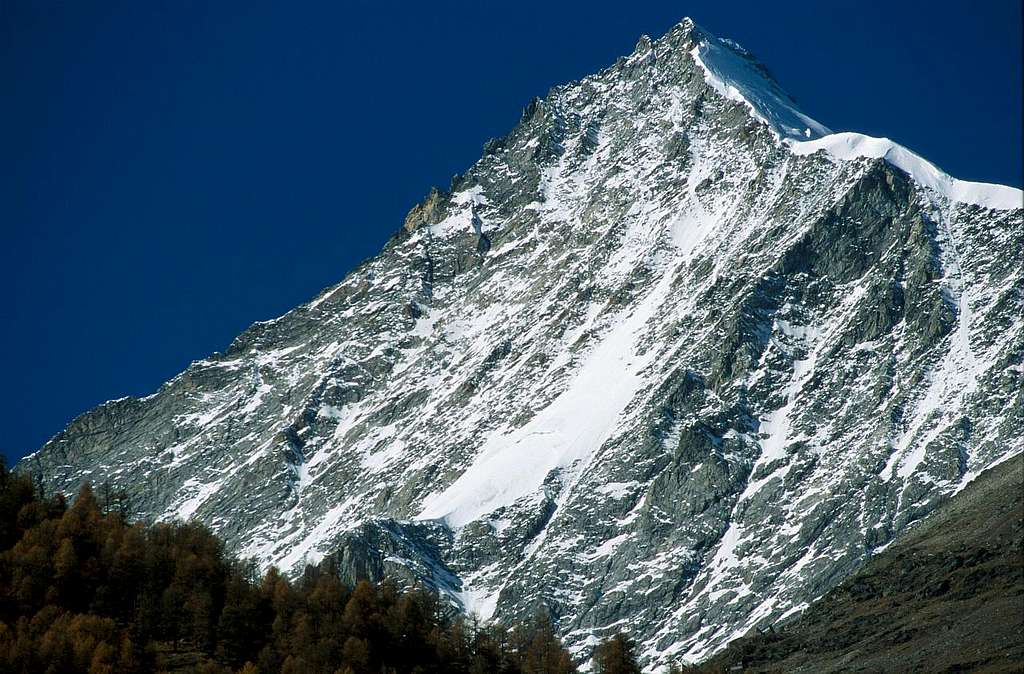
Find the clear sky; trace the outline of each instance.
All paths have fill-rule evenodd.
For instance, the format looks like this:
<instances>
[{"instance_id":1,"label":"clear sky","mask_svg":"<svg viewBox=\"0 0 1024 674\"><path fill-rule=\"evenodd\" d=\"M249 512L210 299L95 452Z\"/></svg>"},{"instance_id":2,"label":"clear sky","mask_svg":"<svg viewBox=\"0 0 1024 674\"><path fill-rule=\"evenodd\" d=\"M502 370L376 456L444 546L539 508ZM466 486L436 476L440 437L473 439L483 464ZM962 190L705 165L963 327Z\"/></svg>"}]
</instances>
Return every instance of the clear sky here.
<instances>
[{"instance_id":1,"label":"clear sky","mask_svg":"<svg viewBox=\"0 0 1024 674\"><path fill-rule=\"evenodd\" d=\"M1021 185L1021 0L973 2L855 1L801 2L537 2L182 2L6 0L0 3L0 279L6 292L0 305L0 449L13 459L35 449L78 414L109 398L150 393L193 360L221 350L253 321L274 318L339 280L359 261L375 253L432 184L444 185L477 158L486 139L507 133L530 98L559 83L589 74L630 51L641 33L659 36L686 15L719 36L734 38L760 58L808 114L835 130L853 130L897 139L959 178Z\"/></svg>"}]
</instances>

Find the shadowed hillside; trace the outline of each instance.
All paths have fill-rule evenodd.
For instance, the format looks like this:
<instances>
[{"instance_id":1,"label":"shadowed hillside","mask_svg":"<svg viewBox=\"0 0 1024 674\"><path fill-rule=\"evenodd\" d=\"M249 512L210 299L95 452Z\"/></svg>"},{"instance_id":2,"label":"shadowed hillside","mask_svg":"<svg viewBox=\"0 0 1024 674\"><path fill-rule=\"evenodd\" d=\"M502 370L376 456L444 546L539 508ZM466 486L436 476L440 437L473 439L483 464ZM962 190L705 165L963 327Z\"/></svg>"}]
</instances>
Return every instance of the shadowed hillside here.
<instances>
[{"instance_id":1,"label":"shadowed hillside","mask_svg":"<svg viewBox=\"0 0 1024 674\"><path fill-rule=\"evenodd\" d=\"M984 473L931 517L806 611L802 616L778 631L742 638L696 671L803 672L897 671L902 672L1019 672L1024 670L1024 558L1021 553L1024 528L1024 456L1018 456Z\"/></svg>"}]
</instances>

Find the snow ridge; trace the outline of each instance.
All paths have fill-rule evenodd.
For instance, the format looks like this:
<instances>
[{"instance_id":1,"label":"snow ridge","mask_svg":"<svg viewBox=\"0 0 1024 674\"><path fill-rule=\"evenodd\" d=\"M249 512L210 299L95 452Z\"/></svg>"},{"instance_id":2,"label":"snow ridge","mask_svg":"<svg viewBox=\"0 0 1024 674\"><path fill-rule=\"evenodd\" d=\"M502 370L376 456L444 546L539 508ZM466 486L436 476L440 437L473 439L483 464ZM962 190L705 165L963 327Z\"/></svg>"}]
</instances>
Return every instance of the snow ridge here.
<instances>
[{"instance_id":1,"label":"snow ridge","mask_svg":"<svg viewBox=\"0 0 1024 674\"><path fill-rule=\"evenodd\" d=\"M951 201L998 210L1012 210L1024 207L1024 191L1009 186L965 181L953 178L928 161L904 147L886 138L877 138L853 132L843 132L808 141L787 141L792 153L803 156L822 151L839 160L851 160L860 158L883 159L911 176L916 182Z\"/></svg>"},{"instance_id":2,"label":"snow ridge","mask_svg":"<svg viewBox=\"0 0 1024 674\"><path fill-rule=\"evenodd\" d=\"M733 41L718 38L695 26L694 33L698 40L690 54L704 72L706 82L717 92L728 99L743 103L754 117L766 125L796 155L802 156L824 151L836 160L847 161L863 158L883 159L908 174L918 183L951 201L999 210L1020 209L1024 203L1024 193L1019 189L1002 185L964 181L953 178L917 154L886 138L877 138L854 132L833 133L828 128L804 114L761 65L742 47Z\"/></svg>"},{"instance_id":3,"label":"snow ridge","mask_svg":"<svg viewBox=\"0 0 1024 674\"><path fill-rule=\"evenodd\" d=\"M697 42L690 54L704 71L706 81L721 95L746 105L753 116L763 122L779 137L785 139L800 139L817 138L832 133L829 129L801 112L789 95L785 93L768 73L764 66L758 62L742 47L733 41L718 38L695 26L694 31Z\"/></svg>"}]
</instances>

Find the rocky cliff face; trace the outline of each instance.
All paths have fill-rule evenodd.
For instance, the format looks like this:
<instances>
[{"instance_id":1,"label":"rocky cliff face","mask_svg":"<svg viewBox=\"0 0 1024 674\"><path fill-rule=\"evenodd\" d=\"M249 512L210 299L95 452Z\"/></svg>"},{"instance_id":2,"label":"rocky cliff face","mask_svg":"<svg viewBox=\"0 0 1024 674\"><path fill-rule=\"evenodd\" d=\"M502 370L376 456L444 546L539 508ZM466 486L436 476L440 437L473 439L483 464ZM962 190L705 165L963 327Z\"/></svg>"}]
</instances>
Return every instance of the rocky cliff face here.
<instances>
[{"instance_id":1,"label":"rocky cliff face","mask_svg":"<svg viewBox=\"0 0 1024 674\"><path fill-rule=\"evenodd\" d=\"M110 481L129 492L136 514L154 519L197 518L222 535L236 553L290 570L333 554L352 577L389 575L437 587L459 607L489 619L518 618L544 606L581 657L597 637L628 629L641 643L647 665L708 655L748 629L795 613L826 592L972 476L1021 449L1024 430L1024 228L1019 190L955 181L897 144L854 134L835 134L803 115L749 53L684 21L656 42L642 37L634 52L603 71L532 101L508 136L488 142L478 163L415 208L383 251L307 304L244 332L224 352L196 362L149 397L109 402L79 418L20 466L42 476L48 489L72 491L81 480Z\"/></svg>"},{"instance_id":2,"label":"rocky cliff face","mask_svg":"<svg viewBox=\"0 0 1024 674\"><path fill-rule=\"evenodd\" d=\"M843 672L964 672L1015 673L1024 668L1024 555L1024 459L1020 454L982 474L932 515L870 561L797 618L780 627L741 638L699 668L701 672L718 673L738 667L745 673L828 674Z\"/></svg>"}]
</instances>

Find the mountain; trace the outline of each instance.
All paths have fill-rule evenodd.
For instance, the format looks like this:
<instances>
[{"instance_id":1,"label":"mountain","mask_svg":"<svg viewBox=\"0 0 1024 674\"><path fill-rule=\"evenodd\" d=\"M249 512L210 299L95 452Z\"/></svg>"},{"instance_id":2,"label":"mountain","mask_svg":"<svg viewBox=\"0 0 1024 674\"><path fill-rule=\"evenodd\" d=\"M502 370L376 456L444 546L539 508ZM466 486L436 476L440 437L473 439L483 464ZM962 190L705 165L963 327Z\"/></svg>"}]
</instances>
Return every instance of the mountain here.
<instances>
[{"instance_id":1,"label":"mountain","mask_svg":"<svg viewBox=\"0 0 1024 674\"><path fill-rule=\"evenodd\" d=\"M486 619L513 620L546 609L581 658L598 639L623 629L639 640L647 667L708 656L749 630L799 613L985 469L1021 451L1024 426L1024 215L1019 189L958 181L893 141L831 131L805 116L749 52L684 20L659 40L642 37L633 52L607 69L531 102L510 134L487 143L480 161L417 204L383 250L310 302L273 321L254 324L223 352L198 361L147 398L114 400L84 414L19 466L40 476L46 489L70 492L85 479L127 490L134 515L154 519L197 518L226 540L232 551L291 572L331 554L351 578L389 576L438 589L457 607Z\"/></svg>"},{"instance_id":2,"label":"mountain","mask_svg":"<svg viewBox=\"0 0 1024 674\"><path fill-rule=\"evenodd\" d=\"M850 671L988 672L1020 672L1024 661L1024 557L1021 553L1024 537L1024 457L1019 455L982 475L930 517L826 595L792 623L782 628L739 639L701 668L704 672L729 671L738 664L746 672L812 672L816 674Z\"/></svg>"}]
</instances>

